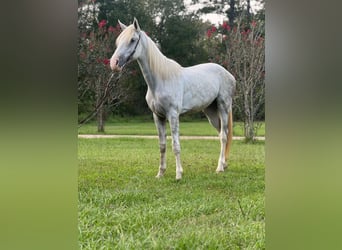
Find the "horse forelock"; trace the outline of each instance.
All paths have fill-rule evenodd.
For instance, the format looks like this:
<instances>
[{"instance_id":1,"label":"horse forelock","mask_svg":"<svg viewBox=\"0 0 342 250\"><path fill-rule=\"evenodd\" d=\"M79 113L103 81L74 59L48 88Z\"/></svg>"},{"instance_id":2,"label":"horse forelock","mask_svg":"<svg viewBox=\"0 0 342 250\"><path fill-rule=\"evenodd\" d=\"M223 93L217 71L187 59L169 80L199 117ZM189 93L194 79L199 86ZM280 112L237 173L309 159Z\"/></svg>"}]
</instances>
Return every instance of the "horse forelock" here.
<instances>
[{"instance_id":1,"label":"horse forelock","mask_svg":"<svg viewBox=\"0 0 342 250\"><path fill-rule=\"evenodd\" d=\"M130 25L120 33L120 34L116 40L116 46L117 46L122 43L124 43L128 44L132 38L134 34L136 31L133 25L134 24Z\"/></svg>"}]
</instances>

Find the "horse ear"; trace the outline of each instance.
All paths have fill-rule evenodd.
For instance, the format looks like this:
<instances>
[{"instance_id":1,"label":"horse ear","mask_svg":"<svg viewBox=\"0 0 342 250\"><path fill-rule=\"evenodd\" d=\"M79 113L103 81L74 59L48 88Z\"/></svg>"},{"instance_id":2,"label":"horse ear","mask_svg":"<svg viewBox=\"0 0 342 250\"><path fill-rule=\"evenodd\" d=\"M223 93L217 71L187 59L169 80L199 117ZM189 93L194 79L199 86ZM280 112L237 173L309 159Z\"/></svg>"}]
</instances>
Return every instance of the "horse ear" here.
<instances>
[{"instance_id":1,"label":"horse ear","mask_svg":"<svg viewBox=\"0 0 342 250\"><path fill-rule=\"evenodd\" d=\"M136 30L139 31L140 31L140 27L137 19L134 17L134 19L133 24Z\"/></svg>"},{"instance_id":2,"label":"horse ear","mask_svg":"<svg viewBox=\"0 0 342 250\"><path fill-rule=\"evenodd\" d=\"M121 20L118 20L118 22L120 26L121 30L123 30L127 28L128 27L124 24L119 21Z\"/></svg>"}]
</instances>

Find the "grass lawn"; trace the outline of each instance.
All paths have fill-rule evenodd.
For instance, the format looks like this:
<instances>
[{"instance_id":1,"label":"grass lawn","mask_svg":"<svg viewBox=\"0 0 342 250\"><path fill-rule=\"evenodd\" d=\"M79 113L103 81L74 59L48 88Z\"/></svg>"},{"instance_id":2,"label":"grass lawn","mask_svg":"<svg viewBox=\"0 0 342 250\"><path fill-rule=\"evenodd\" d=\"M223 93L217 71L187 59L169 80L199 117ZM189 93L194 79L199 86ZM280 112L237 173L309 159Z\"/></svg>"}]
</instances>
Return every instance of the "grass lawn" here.
<instances>
[{"instance_id":1,"label":"grass lawn","mask_svg":"<svg viewBox=\"0 0 342 250\"><path fill-rule=\"evenodd\" d=\"M176 182L175 177L175 161L172 153L170 139L167 146L168 167L164 177L160 180L153 177L157 174L159 161L159 150L158 141L153 139L78 139L79 176L79 249L265 249L265 190L264 141L253 144L245 144L239 141L233 141L229 169L220 175L215 173L219 150L219 140L181 140L183 171L183 180Z\"/></svg>"},{"instance_id":2,"label":"grass lawn","mask_svg":"<svg viewBox=\"0 0 342 250\"><path fill-rule=\"evenodd\" d=\"M78 131L79 134L106 134L129 135L157 135L157 131L152 118L148 121L134 120L135 119L127 121L115 121L115 120L107 122L105 126L105 133L98 133L96 125L94 122L83 125ZM180 120L180 135L207 136L213 136L217 135L216 130L211 126L207 120L191 121L184 121ZM233 131L233 136L243 136L243 122L234 122ZM256 134L259 136L265 136L265 124L263 121L258 129ZM170 130L168 125L167 127L168 135L170 135Z\"/></svg>"}]
</instances>

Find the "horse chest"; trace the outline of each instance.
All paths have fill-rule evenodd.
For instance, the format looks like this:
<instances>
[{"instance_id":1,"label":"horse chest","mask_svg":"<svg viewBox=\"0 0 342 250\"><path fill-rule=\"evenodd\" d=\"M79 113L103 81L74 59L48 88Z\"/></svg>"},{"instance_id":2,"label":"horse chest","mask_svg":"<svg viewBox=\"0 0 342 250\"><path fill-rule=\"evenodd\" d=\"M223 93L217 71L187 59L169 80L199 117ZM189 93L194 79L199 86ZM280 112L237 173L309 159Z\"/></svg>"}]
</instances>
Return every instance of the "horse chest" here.
<instances>
[{"instance_id":1,"label":"horse chest","mask_svg":"<svg viewBox=\"0 0 342 250\"><path fill-rule=\"evenodd\" d=\"M177 109L178 107L177 103L175 100L175 98L167 94L158 92L154 93L150 91L148 91L146 95L146 100L149 107L152 112L160 116L161 116L165 117L171 109Z\"/></svg>"}]
</instances>

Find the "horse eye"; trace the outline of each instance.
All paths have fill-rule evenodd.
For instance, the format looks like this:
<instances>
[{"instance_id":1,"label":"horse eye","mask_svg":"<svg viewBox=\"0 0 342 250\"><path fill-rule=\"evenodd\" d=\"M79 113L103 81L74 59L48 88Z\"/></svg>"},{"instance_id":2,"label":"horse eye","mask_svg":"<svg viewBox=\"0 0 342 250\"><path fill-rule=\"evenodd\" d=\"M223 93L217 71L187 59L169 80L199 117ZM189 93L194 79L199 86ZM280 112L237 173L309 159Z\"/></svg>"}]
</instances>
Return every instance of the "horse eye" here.
<instances>
[{"instance_id":1,"label":"horse eye","mask_svg":"<svg viewBox=\"0 0 342 250\"><path fill-rule=\"evenodd\" d=\"M135 39L133 37L130 42L133 43L135 42Z\"/></svg>"}]
</instances>

